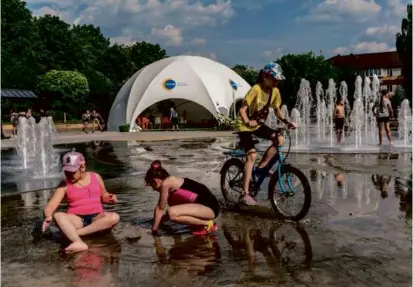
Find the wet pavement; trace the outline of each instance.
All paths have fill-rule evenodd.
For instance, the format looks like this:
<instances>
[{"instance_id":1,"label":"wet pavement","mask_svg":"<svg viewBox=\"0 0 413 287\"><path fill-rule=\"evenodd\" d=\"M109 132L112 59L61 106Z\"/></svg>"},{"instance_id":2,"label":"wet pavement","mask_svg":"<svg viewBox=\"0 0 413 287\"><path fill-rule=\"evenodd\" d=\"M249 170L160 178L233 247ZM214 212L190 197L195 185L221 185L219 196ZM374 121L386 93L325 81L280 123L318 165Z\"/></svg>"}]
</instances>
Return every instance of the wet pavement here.
<instances>
[{"instance_id":1,"label":"wet pavement","mask_svg":"<svg viewBox=\"0 0 413 287\"><path fill-rule=\"evenodd\" d=\"M224 209L217 221L221 228L214 234L206 237L196 237L186 234L174 235L183 229L167 226L163 236L155 238L148 234L151 219L158 194L144 186L143 177L152 160L160 159L167 170L174 174L189 177L207 184L224 205L219 186L219 171L225 158L222 154L228 139L211 139L138 144L134 142L95 142L83 144L57 146L60 154L74 147L85 154L89 168L101 174L109 191L118 195L119 204L104 208L120 213L121 223L110 233L86 239L91 249L80 254L64 255L59 252L60 242L55 232L41 238L33 229L42 219L42 209L52 191L48 189L34 192L22 192L38 186L33 180L23 180L2 169L2 196L1 210L2 222L2 286L411 286L412 276L411 180L412 172L411 154L384 153L371 155L291 154L287 161L305 172L312 186L312 205L306 218L300 224L278 221L269 208L251 208L238 211ZM2 151L2 165L11 166L14 159L13 153ZM51 179L43 179L45 185L54 186L60 179L58 175ZM258 196L260 203L267 207L265 188Z\"/></svg>"}]
</instances>

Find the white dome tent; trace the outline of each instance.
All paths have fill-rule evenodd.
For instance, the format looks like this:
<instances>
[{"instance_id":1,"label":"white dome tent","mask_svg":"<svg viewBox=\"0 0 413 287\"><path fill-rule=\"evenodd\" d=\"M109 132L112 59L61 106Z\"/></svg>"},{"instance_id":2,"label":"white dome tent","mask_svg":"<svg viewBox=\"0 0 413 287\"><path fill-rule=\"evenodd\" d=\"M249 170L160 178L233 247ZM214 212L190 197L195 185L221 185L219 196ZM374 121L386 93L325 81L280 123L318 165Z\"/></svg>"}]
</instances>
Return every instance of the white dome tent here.
<instances>
[{"instance_id":1,"label":"white dome tent","mask_svg":"<svg viewBox=\"0 0 413 287\"><path fill-rule=\"evenodd\" d=\"M123 86L118 93L110 111L108 122L108 130L117 131L120 125L130 124L130 130L132 130L137 117L149 107L164 100L173 100L178 113L182 115L183 110L186 110L188 119L201 120L206 116L216 115L220 113L226 116L231 116L234 97L236 101L243 99L250 88L249 84L231 69L224 65L209 59L197 56L177 56L160 60L149 65L136 72ZM189 108L188 103L192 103Z\"/></svg>"}]
</instances>

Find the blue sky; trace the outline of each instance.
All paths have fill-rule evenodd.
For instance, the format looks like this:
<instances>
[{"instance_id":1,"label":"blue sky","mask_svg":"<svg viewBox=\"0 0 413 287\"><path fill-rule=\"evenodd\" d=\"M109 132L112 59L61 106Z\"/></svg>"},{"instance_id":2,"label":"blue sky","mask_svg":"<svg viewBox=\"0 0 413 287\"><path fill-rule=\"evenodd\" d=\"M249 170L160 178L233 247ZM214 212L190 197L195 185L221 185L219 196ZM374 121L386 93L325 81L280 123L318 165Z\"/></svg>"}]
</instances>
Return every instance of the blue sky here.
<instances>
[{"instance_id":1,"label":"blue sky","mask_svg":"<svg viewBox=\"0 0 413 287\"><path fill-rule=\"evenodd\" d=\"M406 14L406 4L410 0L232 0L26 0L28 7L35 15L55 14L70 23L91 24L100 26L105 36L110 37L112 42L129 44L135 41L149 41L158 43L167 50L169 55L189 54L209 57L227 65L242 64L259 67L269 60L274 60L282 54L312 51L317 54L321 51L327 58L336 54L361 53L395 50L395 34L400 31L401 20Z\"/></svg>"}]
</instances>

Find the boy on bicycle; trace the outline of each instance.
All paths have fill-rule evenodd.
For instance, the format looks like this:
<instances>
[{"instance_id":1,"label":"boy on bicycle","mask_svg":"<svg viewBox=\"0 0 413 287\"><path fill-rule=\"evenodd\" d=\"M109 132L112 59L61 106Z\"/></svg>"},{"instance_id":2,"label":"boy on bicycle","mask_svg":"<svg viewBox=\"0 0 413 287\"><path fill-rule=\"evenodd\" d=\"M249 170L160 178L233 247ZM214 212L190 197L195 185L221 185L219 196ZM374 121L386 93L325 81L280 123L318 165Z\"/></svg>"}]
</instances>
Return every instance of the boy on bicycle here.
<instances>
[{"instance_id":1,"label":"boy on bicycle","mask_svg":"<svg viewBox=\"0 0 413 287\"><path fill-rule=\"evenodd\" d=\"M244 149L247 153L246 161L244 166L243 193L240 200L248 205L256 205L256 202L250 195L249 187L252 175L252 171L256 158L256 151L252 136L254 135L259 138L270 140L274 143L266 151L258 167L260 169L265 167L276 152L276 147L283 144L284 140L283 136L273 129L264 124L268 114L269 107L273 108L276 116L290 128L296 128L295 123L289 122L284 116L280 109L281 103L281 95L277 87L280 81L284 79L281 68L278 64L270 62L261 70L256 83L249 91L244 99L236 120L235 129L239 136L240 140L240 147Z\"/></svg>"}]
</instances>

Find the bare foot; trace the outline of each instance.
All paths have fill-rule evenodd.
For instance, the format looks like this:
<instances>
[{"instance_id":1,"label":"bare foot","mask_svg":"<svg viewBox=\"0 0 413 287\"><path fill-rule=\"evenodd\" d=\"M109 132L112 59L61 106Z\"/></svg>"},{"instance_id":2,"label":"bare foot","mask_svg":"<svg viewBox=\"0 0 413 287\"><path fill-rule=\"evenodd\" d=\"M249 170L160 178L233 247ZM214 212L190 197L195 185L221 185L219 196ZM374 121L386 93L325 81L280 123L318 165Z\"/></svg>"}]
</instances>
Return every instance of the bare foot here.
<instances>
[{"instance_id":1,"label":"bare foot","mask_svg":"<svg viewBox=\"0 0 413 287\"><path fill-rule=\"evenodd\" d=\"M80 241L78 242L74 242L69 245L69 246L65 248L65 252L68 253L72 253L84 251L88 249L88 247L84 242Z\"/></svg>"}]
</instances>

